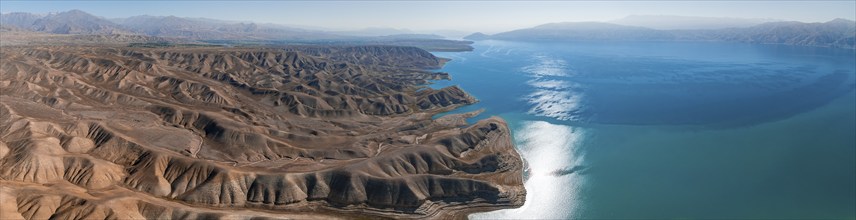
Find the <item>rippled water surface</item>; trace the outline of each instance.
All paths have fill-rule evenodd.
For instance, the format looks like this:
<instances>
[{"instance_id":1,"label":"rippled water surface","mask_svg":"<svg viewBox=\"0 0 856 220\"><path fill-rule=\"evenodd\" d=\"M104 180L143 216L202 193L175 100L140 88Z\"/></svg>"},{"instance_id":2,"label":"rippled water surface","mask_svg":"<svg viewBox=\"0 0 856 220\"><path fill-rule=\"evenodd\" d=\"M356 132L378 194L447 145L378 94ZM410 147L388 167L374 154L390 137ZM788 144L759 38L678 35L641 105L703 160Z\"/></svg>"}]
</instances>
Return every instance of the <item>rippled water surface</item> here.
<instances>
[{"instance_id":1,"label":"rippled water surface","mask_svg":"<svg viewBox=\"0 0 856 220\"><path fill-rule=\"evenodd\" d=\"M441 70L452 73L453 81L438 81L433 87L459 85L481 101L454 111L459 112L486 109L483 114L473 120L498 115L510 122L518 148L530 167L527 183L527 203L521 208L473 215L474 218L838 218L856 218L856 92L856 57L852 50L724 43L535 43L479 41L472 52L435 54L454 60Z\"/></svg>"}]
</instances>

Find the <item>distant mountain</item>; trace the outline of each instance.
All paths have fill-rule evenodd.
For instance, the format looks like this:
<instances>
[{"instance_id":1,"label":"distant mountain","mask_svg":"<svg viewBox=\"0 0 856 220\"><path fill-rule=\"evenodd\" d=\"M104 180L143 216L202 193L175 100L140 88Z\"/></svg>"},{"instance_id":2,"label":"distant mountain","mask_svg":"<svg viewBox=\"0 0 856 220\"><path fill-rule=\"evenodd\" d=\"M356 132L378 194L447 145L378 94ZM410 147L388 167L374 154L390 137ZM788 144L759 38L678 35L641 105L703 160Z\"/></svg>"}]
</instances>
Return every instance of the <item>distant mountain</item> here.
<instances>
[{"instance_id":1,"label":"distant mountain","mask_svg":"<svg viewBox=\"0 0 856 220\"><path fill-rule=\"evenodd\" d=\"M470 32L458 30L444 29L440 29L438 30L433 30L423 31L426 33L434 34L442 36L448 39L461 39L466 36L472 33Z\"/></svg>"},{"instance_id":2,"label":"distant mountain","mask_svg":"<svg viewBox=\"0 0 856 220\"><path fill-rule=\"evenodd\" d=\"M459 39L468 34L468 32L451 30L431 30L413 31L406 29L384 28L368 28L364 29L347 31L329 31L327 33L345 36L368 37L383 37L388 38L392 37L397 38L411 38L434 39Z\"/></svg>"},{"instance_id":3,"label":"distant mountain","mask_svg":"<svg viewBox=\"0 0 856 220\"><path fill-rule=\"evenodd\" d=\"M830 47L856 48L856 22L844 19L836 19L831 21L823 23L780 22L766 23L749 28L735 29L727 29L718 31L719 35L718 39L730 41L734 41L754 43L777 44L802 45Z\"/></svg>"},{"instance_id":4,"label":"distant mountain","mask_svg":"<svg viewBox=\"0 0 856 220\"><path fill-rule=\"evenodd\" d=\"M551 23L537 26L532 28L522 29L491 35L489 38L493 39L516 40L659 40L670 39L673 37L668 33L651 29L639 27L621 25L599 22L564 22L562 23Z\"/></svg>"},{"instance_id":5,"label":"distant mountain","mask_svg":"<svg viewBox=\"0 0 856 220\"><path fill-rule=\"evenodd\" d=\"M4 26L6 27L13 26L19 29L24 29L28 28L37 20L45 16L43 16L30 13L16 12L8 13L0 15L0 26Z\"/></svg>"},{"instance_id":6,"label":"distant mountain","mask_svg":"<svg viewBox=\"0 0 856 220\"><path fill-rule=\"evenodd\" d=\"M331 31L330 33L339 35L356 36L381 36L398 35L411 34L415 34L413 31L405 29L387 28L364 28L364 29L344 31Z\"/></svg>"},{"instance_id":7,"label":"distant mountain","mask_svg":"<svg viewBox=\"0 0 856 220\"><path fill-rule=\"evenodd\" d=\"M480 40L487 39L532 41L545 40L566 40L575 41L598 40L634 41L722 41L767 44L780 44L810 46L847 48L856 49L856 22L844 19L836 19L825 23L781 22L770 22L743 28L708 29L702 30L659 30L641 27L595 22L573 22L545 24L531 28L515 30L491 35L477 33L464 38L470 40Z\"/></svg>"},{"instance_id":8,"label":"distant mountain","mask_svg":"<svg viewBox=\"0 0 856 220\"><path fill-rule=\"evenodd\" d=\"M78 10L73 10L43 16L27 13L19 13L21 12L2 14L2 21L3 25L11 25L26 30L49 33L60 34L128 34L133 32L127 30L116 24L106 19L94 16L85 12Z\"/></svg>"},{"instance_id":9,"label":"distant mountain","mask_svg":"<svg viewBox=\"0 0 856 220\"><path fill-rule=\"evenodd\" d=\"M196 40L202 40L245 39L249 40L270 39L333 39L344 38L342 36L321 31L306 30L278 25L222 21L202 18L184 18L172 16L150 16L146 15L121 18L107 19L95 16L79 10L73 10L43 16L29 13L22 13L18 12L2 14L0 26L13 26L22 30L46 33L64 34L139 34L158 37L185 38Z\"/></svg>"},{"instance_id":10,"label":"distant mountain","mask_svg":"<svg viewBox=\"0 0 856 220\"><path fill-rule=\"evenodd\" d=\"M661 30L688 30L709 29L740 28L749 27L769 22L774 22L777 20L769 19L757 19L735 18L709 17L679 16L657 15L631 15L617 20L609 21L608 23L649 28Z\"/></svg>"},{"instance_id":11,"label":"distant mountain","mask_svg":"<svg viewBox=\"0 0 856 220\"><path fill-rule=\"evenodd\" d=\"M181 36L194 36L193 32L198 32L202 30L208 31L213 30L217 26L209 22L198 21L172 16L154 16L142 15L121 19L119 24L127 28L132 29L144 34L156 36L162 35Z\"/></svg>"},{"instance_id":12,"label":"distant mountain","mask_svg":"<svg viewBox=\"0 0 856 220\"><path fill-rule=\"evenodd\" d=\"M128 42L153 42L149 39L160 39L172 42L203 42L233 45L264 44L372 44L415 46L430 50L455 51L464 51L471 50L470 41L459 41L447 40L438 35L413 33L407 30L391 29L364 29L364 34L373 33L377 35L360 36L355 32L350 35L329 31L311 30L275 24L260 24L249 22L224 21L204 18L185 18L173 16L150 16L146 15L121 18L107 19L95 16L79 10L73 10L65 12L45 15L14 12L0 15L0 31L9 32L33 32L15 34L16 43L26 41L26 36L34 36L38 34L97 35L117 35L103 37L93 36L66 38L59 36L51 36L39 42L46 42L52 39L73 39L89 43L102 39L107 39L111 42L120 42L125 39L132 39Z\"/></svg>"},{"instance_id":13,"label":"distant mountain","mask_svg":"<svg viewBox=\"0 0 856 220\"><path fill-rule=\"evenodd\" d=\"M491 36L480 32L476 32L476 33L471 34L464 37L464 39L475 40L481 40L490 39Z\"/></svg>"},{"instance_id":14,"label":"distant mountain","mask_svg":"<svg viewBox=\"0 0 856 220\"><path fill-rule=\"evenodd\" d=\"M445 37L443 36L438 35L434 34L396 34L394 35L378 36L379 38L398 39L445 39Z\"/></svg>"},{"instance_id":15,"label":"distant mountain","mask_svg":"<svg viewBox=\"0 0 856 220\"><path fill-rule=\"evenodd\" d=\"M124 27L147 35L165 37L179 37L197 39L261 39L304 38L334 38L339 36L337 36L319 31L314 31L271 25L260 25L253 23L231 22L210 19L188 18L184 18L172 16L150 16L144 15L122 19L120 24Z\"/></svg>"}]
</instances>

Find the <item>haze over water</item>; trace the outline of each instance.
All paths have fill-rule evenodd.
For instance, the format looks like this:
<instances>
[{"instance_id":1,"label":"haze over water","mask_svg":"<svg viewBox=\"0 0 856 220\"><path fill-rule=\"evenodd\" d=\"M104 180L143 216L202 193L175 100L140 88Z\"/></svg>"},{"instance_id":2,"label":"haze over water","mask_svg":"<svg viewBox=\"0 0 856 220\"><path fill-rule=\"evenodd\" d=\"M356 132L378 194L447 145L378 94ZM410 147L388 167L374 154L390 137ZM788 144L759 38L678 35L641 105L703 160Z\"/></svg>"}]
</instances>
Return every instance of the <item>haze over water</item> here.
<instances>
[{"instance_id":1,"label":"haze over water","mask_svg":"<svg viewBox=\"0 0 856 220\"><path fill-rule=\"evenodd\" d=\"M432 87L458 85L481 101L453 112L487 110L475 119L498 115L509 121L517 146L530 167L526 185L528 192L526 204L521 208L473 215L474 218L813 218L852 218L856 217L856 130L856 62L853 50L785 46L720 43L607 43L589 42L567 43L529 43L494 41L479 41L472 52L435 54L454 59L441 70L452 74L453 81L440 81Z\"/></svg>"}]
</instances>

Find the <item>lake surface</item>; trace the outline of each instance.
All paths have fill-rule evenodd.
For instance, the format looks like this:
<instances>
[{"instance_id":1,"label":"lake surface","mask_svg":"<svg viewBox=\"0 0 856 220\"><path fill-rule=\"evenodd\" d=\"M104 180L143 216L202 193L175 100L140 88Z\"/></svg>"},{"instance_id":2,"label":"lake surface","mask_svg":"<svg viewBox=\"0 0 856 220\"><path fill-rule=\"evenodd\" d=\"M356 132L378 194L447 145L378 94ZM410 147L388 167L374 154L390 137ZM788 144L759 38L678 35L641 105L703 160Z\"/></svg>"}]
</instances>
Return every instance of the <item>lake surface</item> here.
<instances>
[{"instance_id":1,"label":"lake surface","mask_svg":"<svg viewBox=\"0 0 856 220\"><path fill-rule=\"evenodd\" d=\"M479 99L479 103L457 109L453 113L485 109L475 120L497 115L508 121L519 151L527 161L529 171L526 177L527 201L522 208L471 215L471 218L503 218L518 219L573 218L596 219L638 218L856 218L856 57L853 50L785 46L724 43L634 43L596 42L532 43L495 41L478 41L473 52L434 54L453 59L440 71L449 72L454 80L436 82L432 87L459 86Z\"/></svg>"}]
</instances>

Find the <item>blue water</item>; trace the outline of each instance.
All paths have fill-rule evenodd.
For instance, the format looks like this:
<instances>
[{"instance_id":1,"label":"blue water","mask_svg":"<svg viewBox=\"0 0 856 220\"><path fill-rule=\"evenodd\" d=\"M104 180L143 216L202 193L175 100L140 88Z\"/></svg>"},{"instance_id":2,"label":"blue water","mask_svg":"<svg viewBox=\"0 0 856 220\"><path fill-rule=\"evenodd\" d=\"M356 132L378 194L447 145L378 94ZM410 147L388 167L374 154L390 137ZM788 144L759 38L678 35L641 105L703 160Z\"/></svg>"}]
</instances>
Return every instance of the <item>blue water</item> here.
<instances>
[{"instance_id":1,"label":"blue water","mask_svg":"<svg viewBox=\"0 0 856 220\"><path fill-rule=\"evenodd\" d=\"M528 192L526 204L521 208L473 215L472 218L578 218L595 219L638 218L856 218L856 57L853 50L786 46L724 43L612 42L538 43L479 41L472 52L440 53L436 55L453 59L441 71L450 73L453 80L436 82L432 87L457 85L475 96L481 102L450 112L455 113L484 109L484 113L470 121L498 115L509 122L518 148L529 166L526 184Z\"/></svg>"}]
</instances>

